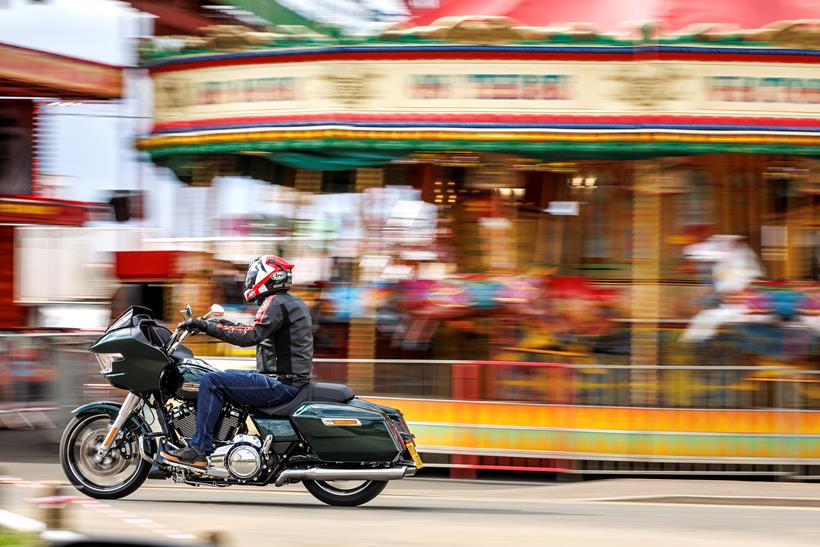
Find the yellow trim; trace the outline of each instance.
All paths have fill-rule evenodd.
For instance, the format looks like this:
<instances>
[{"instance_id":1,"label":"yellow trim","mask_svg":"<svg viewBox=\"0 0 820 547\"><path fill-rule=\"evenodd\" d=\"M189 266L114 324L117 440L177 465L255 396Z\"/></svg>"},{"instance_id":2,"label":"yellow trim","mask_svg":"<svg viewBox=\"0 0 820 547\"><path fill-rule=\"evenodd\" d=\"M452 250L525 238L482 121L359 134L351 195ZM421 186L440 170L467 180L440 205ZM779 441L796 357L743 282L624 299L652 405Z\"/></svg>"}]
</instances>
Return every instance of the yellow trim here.
<instances>
[{"instance_id":1,"label":"yellow trim","mask_svg":"<svg viewBox=\"0 0 820 547\"><path fill-rule=\"evenodd\" d=\"M384 131L326 129L328 130L276 130L234 133L208 133L193 135L157 135L143 138L138 145L144 149L178 145L192 145L218 143L282 140L340 139L405 140L452 140L481 142L485 141L578 142L605 142L626 141L631 142L738 143L753 144L758 143L789 144L813 146L820 145L820 136L770 135L766 134L746 135L693 134L683 133L583 133L489 132L476 131L468 132L436 131Z\"/></svg>"},{"instance_id":2,"label":"yellow trim","mask_svg":"<svg viewBox=\"0 0 820 547\"><path fill-rule=\"evenodd\" d=\"M703 409L674 409L631 407L608 407L506 403L479 401L455 401L363 396L363 398L401 410L408 422L466 425L478 424L486 426L539 427L547 428L634 431L643 431L729 433L820 435L820 411L798 411L786 413L767 410Z\"/></svg>"}]
</instances>

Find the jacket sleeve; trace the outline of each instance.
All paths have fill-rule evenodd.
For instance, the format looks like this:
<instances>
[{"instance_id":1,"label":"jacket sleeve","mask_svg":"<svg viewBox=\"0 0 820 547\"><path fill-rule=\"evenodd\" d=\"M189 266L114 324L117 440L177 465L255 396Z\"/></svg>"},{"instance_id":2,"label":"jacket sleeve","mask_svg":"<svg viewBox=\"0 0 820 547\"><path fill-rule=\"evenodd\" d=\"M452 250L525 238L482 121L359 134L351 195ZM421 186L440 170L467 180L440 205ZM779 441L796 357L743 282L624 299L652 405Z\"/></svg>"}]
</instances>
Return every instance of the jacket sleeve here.
<instances>
[{"instance_id":1,"label":"jacket sleeve","mask_svg":"<svg viewBox=\"0 0 820 547\"><path fill-rule=\"evenodd\" d=\"M217 323L226 326L237 326L237 323L221 318L219 319L215 319L209 320L215 323Z\"/></svg>"},{"instance_id":2,"label":"jacket sleeve","mask_svg":"<svg viewBox=\"0 0 820 547\"><path fill-rule=\"evenodd\" d=\"M281 326L283 322L281 307L273 302L274 297L269 297L262 305L258 311L253 325L231 324L224 322L209 321L206 331L207 334L223 341L242 347L250 347L258 344Z\"/></svg>"}]
</instances>

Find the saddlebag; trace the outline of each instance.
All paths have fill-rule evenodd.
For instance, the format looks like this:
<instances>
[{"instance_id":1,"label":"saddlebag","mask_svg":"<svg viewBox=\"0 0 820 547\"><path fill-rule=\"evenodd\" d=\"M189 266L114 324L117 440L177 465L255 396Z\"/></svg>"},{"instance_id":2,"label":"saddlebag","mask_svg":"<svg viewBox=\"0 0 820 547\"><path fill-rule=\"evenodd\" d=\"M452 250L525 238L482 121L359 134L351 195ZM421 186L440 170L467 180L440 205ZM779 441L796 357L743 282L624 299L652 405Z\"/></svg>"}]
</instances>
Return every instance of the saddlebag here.
<instances>
[{"instance_id":1,"label":"saddlebag","mask_svg":"<svg viewBox=\"0 0 820 547\"><path fill-rule=\"evenodd\" d=\"M293 422L319 458L328 462L392 462L403 450L403 445L395 428L388 424L388 419L384 413L343 404L342 403L305 403L292 416Z\"/></svg>"}]
</instances>

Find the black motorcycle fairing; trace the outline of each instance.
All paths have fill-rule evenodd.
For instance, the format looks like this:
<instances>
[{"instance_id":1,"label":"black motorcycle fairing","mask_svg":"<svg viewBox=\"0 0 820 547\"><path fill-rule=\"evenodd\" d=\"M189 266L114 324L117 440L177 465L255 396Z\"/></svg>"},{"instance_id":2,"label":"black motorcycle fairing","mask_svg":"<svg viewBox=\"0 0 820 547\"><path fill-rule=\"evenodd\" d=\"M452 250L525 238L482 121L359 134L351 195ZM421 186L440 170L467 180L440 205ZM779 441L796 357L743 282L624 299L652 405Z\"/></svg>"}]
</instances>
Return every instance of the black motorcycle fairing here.
<instances>
[{"instance_id":1,"label":"black motorcycle fairing","mask_svg":"<svg viewBox=\"0 0 820 547\"><path fill-rule=\"evenodd\" d=\"M89 348L93 353L119 355L120 357L113 360L108 371L102 372L103 376L115 387L137 393L146 393L159 389L162 372L170 365L179 360L193 357L192 352L187 348L180 346L171 357L166 354L165 346L171 337L170 331L149 317L140 316L129 316L132 325L109 330Z\"/></svg>"},{"instance_id":2,"label":"black motorcycle fairing","mask_svg":"<svg viewBox=\"0 0 820 547\"><path fill-rule=\"evenodd\" d=\"M140 306L131 306L124 312L106 329L105 333L124 328L136 326L139 321L143 319L153 319L154 315L152 310L146 307Z\"/></svg>"},{"instance_id":3,"label":"black motorcycle fairing","mask_svg":"<svg viewBox=\"0 0 820 547\"><path fill-rule=\"evenodd\" d=\"M138 322L138 326L152 345L161 348L165 348L174 334L166 327L157 323L152 319L142 319ZM178 360L190 359L194 358L193 352L187 347L181 345L176 348L171 357Z\"/></svg>"},{"instance_id":4,"label":"black motorcycle fairing","mask_svg":"<svg viewBox=\"0 0 820 547\"><path fill-rule=\"evenodd\" d=\"M169 365L169 359L163 349L150 343L138 325L125 329L120 329L109 332L92 345L90 349L93 353L106 354L112 357L108 370L102 371L102 375L115 387L137 394L147 393L158 389L161 372Z\"/></svg>"}]
</instances>

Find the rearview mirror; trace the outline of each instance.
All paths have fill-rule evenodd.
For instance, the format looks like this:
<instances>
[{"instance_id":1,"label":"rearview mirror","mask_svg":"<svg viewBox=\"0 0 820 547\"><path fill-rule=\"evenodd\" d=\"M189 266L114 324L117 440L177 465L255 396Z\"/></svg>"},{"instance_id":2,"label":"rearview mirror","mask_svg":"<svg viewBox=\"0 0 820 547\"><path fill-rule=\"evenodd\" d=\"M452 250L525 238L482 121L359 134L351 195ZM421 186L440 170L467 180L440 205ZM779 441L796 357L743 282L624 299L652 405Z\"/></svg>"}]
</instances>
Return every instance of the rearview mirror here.
<instances>
[{"instance_id":1,"label":"rearview mirror","mask_svg":"<svg viewBox=\"0 0 820 547\"><path fill-rule=\"evenodd\" d=\"M223 316L225 312L224 308L220 305L216 304L213 304L210 309L211 313L213 317L219 317Z\"/></svg>"},{"instance_id":2,"label":"rearview mirror","mask_svg":"<svg viewBox=\"0 0 820 547\"><path fill-rule=\"evenodd\" d=\"M185 309L180 310L180 312L186 320L187 319L191 319L193 315L192 316L192 311L190 305L186 305Z\"/></svg>"}]
</instances>

